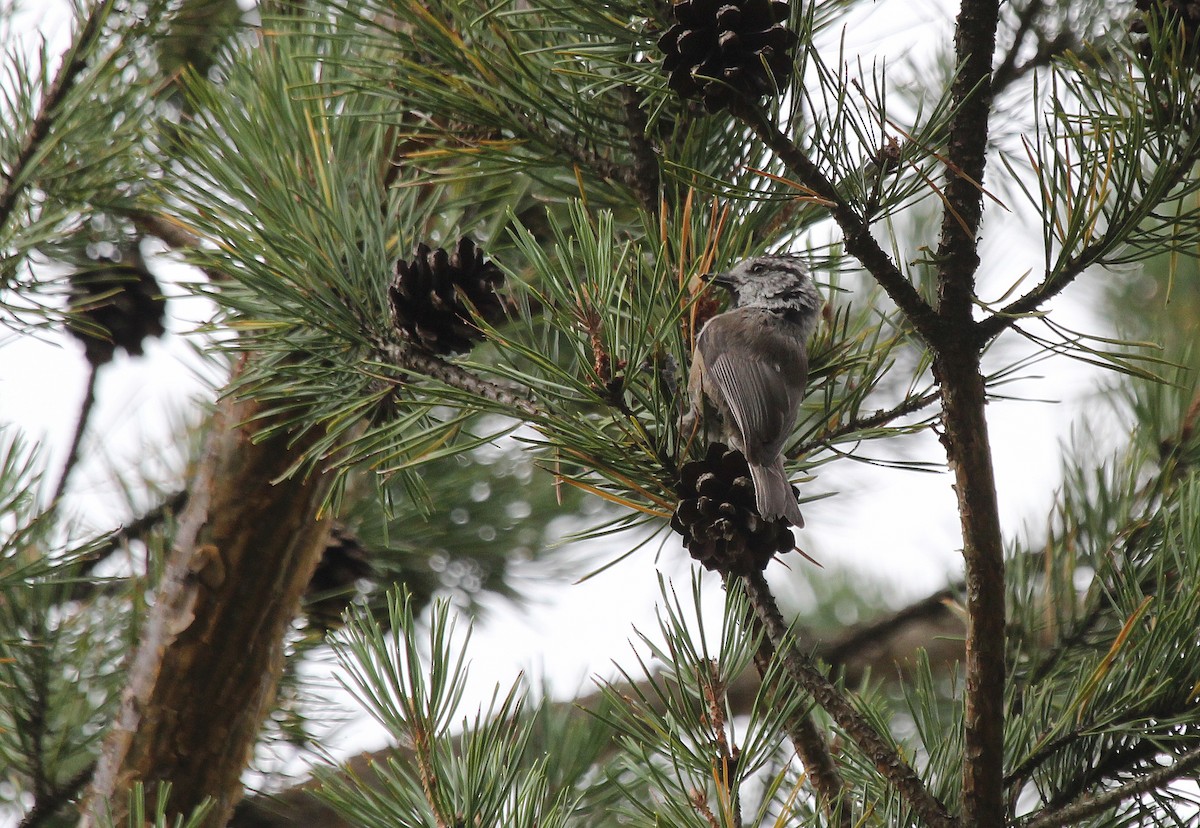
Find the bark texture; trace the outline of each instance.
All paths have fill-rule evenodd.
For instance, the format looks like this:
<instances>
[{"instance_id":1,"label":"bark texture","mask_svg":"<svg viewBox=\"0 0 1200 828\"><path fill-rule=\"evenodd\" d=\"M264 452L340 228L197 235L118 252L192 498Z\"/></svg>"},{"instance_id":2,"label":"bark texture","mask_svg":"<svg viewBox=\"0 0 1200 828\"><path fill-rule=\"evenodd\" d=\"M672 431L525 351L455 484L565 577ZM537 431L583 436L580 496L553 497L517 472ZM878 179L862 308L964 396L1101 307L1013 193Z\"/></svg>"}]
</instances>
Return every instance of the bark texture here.
<instances>
[{"instance_id":1,"label":"bark texture","mask_svg":"<svg viewBox=\"0 0 1200 828\"><path fill-rule=\"evenodd\" d=\"M328 537L328 524L316 516L331 481L320 475L281 477L296 458L297 447L284 435L254 443L256 406L227 399L220 405L180 523L180 528L132 663L118 718L106 741L85 807L83 824L91 826L105 809L122 819L128 790L135 780L144 780L150 792L159 780L172 783L170 811L184 814L207 798L214 803L205 825L225 826L243 790L240 777L248 763L282 671L286 634L299 609L301 597Z\"/></svg>"}]
</instances>

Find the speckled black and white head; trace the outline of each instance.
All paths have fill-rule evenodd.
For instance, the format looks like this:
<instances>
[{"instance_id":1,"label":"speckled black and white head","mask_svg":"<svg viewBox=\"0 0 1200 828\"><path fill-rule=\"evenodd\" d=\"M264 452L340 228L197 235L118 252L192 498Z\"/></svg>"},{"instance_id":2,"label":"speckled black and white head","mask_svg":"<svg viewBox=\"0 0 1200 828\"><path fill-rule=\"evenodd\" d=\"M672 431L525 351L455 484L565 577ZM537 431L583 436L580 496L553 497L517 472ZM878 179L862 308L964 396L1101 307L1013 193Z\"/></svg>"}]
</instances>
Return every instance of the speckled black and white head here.
<instances>
[{"instance_id":1,"label":"speckled black and white head","mask_svg":"<svg viewBox=\"0 0 1200 828\"><path fill-rule=\"evenodd\" d=\"M733 308L761 308L785 314L804 329L804 336L808 335L815 326L823 304L822 300L813 283L806 264L799 256L788 254L774 254L754 257L743 260L724 273L712 274L706 277L711 282L731 291L733 298Z\"/></svg>"}]
</instances>

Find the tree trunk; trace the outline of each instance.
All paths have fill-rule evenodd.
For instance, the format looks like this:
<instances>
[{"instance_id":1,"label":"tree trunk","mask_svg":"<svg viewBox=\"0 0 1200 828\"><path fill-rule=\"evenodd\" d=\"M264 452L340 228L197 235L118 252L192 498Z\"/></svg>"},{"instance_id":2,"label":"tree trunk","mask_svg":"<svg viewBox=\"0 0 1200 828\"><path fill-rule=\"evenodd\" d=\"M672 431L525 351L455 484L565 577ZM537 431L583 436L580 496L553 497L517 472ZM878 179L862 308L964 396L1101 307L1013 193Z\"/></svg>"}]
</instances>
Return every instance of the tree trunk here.
<instances>
[{"instance_id":1,"label":"tree trunk","mask_svg":"<svg viewBox=\"0 0 1200 828\"><path fill-rule=\"evenodd\" d=\"M123 820L128 790L135 780L144 780L151 795L157 782L171 782L169 811L185 814L207 798L214 804L204 824L223 827L242 793L240 777L250 759L264 718L271 706L283 666L286 635L328 536L328 522L317 515L330 484L329 475L280 477L296 459L298 449L285 434L255 443L257 404L225 399L218 408L156 596L133 660L118 716L105 744L85 807L82 825L91 826L105 809Z\"/></svg>"}]
</instances>

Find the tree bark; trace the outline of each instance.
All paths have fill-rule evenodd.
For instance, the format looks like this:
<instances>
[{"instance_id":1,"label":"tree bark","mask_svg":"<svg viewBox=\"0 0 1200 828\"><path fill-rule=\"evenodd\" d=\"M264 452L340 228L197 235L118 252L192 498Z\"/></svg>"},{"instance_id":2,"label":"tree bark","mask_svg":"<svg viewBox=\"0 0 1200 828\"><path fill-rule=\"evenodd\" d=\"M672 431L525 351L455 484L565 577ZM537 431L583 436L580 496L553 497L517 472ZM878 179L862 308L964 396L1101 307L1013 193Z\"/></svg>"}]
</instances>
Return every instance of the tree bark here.
<instances>
[{"instance_id":1,"label":"tree bark","mask_svg":"<svg viewBox=\"0 0 1200 828\"><path fill-rule=\"evenodd\" d=\"M281 675L287 633L328 536L328 521L317 516L330 485L329 474L281 478L297 457L298 447L284 434L255 443L257 404L226 399L219 405L161 581L132 662L118 717L105 743L85 806L82 824L90 827L105 810L124 820L127 793L134 781L144 780L151 795L157 782L171 782L169 812L185 814L208 798L213 804L204 825L225 826L243 790L240 778L249 761Z\"/></svg>"},{"instance_id":2,"label":"tree bark","mask_svg":"<svg viewBox=\"0 0 1200 828\"><path fill-rule=\"evenodd\" d=\"M979 369L979 354L971 343L960 348L946 347L935 363L943 396L945 433L941 436L954 477L963 535L967 605L965 684L965 730L963 776L963 824L983 828L999 828L1005 824L1003 776L1005 657L1005 574L996 489L985 412L985 384Z\"/></svg>"}]
</instances>

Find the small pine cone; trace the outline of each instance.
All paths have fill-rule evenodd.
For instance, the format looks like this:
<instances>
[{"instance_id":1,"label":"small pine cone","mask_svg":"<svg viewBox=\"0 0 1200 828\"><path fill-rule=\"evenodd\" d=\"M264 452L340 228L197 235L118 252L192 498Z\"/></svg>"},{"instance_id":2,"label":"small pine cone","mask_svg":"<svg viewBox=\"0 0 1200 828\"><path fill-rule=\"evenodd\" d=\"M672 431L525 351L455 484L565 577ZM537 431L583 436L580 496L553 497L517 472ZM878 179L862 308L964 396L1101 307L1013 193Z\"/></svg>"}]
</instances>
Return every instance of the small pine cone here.
<instances>
[{"instance_id":1,"label":"small pine cone","mask_svg":"<svg viewBox=\"0 0 1200 828\"><path fill-rule=\"evenodd\" d=\"M680 0L672 6L676 22L659 38L658 45L665 55L663 68L669 75L668 85L684 99L700 97L709 113L725 109L739 99L754 100L779 92L785 87L792 72L792 51L798 41L797 35L781 23L789 16L787 0Z\"/></svg>"},{"instance_id":2,"label":"small pine cone","mask_svg":"<svg viewBox=\"0 0 1200 828\"><path fill-rule=\"evenodd\" d=\"M70 333L84 345L86 357L95 368L111 361L118 347L137 357L143 354L143 339L161 337L165 332L164 322L166 301L156 279L135 244L113 255L97 258L95 265L83 268L70 275L70 306L81 323L70 327Z\"/></svg>"},{"instance_id":3,"label":"small pine cone","mask_svg":"<svg viewBox=\"0 0 1200 828\"><path fill-rule=\"evenodd\" d=\"M388 294L395 326L413 342L434 353L446 354L467 352L482 336L472 317L472 311L488 323L496 324L515 312L515 304L496 291L504 282L504 275L493 262L485 261L483 253L469 238L463 237L452 254L441 248L431 251L427 245L419 244L413 262L398 260Z\"/></svg>"},{"instance_id":4,"label":"small pine cone","mask_svg":"<svg viewBox=\"0 0 1200 828\"><path fill-rule=\"evenodd\" d=\"M343 527L335 525L331 531L329 541L306 588L304 598L306 614L310 625L323 631L341 628L342 614L359 592L358 581L375 577L375 570L370 561L367 552L352 533Z\"/></svg>"},{"instance_id":5,"label":"small pine cone","mask_svg":"<svg viewBox=\"0 0 1200 828\"><path fill-rule=\"evenodd\" d=\"M1194 36L1200 26L1200 2L1196 0L1136 0L1136 7L1140 13L1140 19L1135 20L1131 28L1135 33L1146 33L1145 18L1155 17L1160 23L1171 17L1178 17L1184 28L1185 34L1189 39Z\"/></svg>"},{"instance_id":6,"label":"small pine cone","mask_svg":"<svg viewBox=\"0 0 1200 828\"><path fill-rule=\"evenodd\" d=\"M672 528L683 536L685 546L691 555L709 569L733 575L762 571L776 554L794 549L794 537L786 519L766 521L758 514L754 487L747 462L741 452L720 443L712 443L703 459L683 464L678 491L680 499L671 521Z\"/></svg>"},{"instance_id":7,"label":"small pine cone","mask_svg":"<svg viewBox=\"0 0 1200 828\"><path fill-rule=\"evenodd\" d=\"M1200 28L1200 0L1136 0L1135 4L1138 11L1128 28L1133 34L1144 35L1151 29L1149 24L1152 20L1156 29L1161 29L1169 20L1176 20L1181 27L1185 46L1185 56L1194 66L1200 59L1196 52L1194 41ZM1142 56L1149 59L1151 47L1148 41L1144 40L1137 46Z\"/></svg>"}]
</instances>

